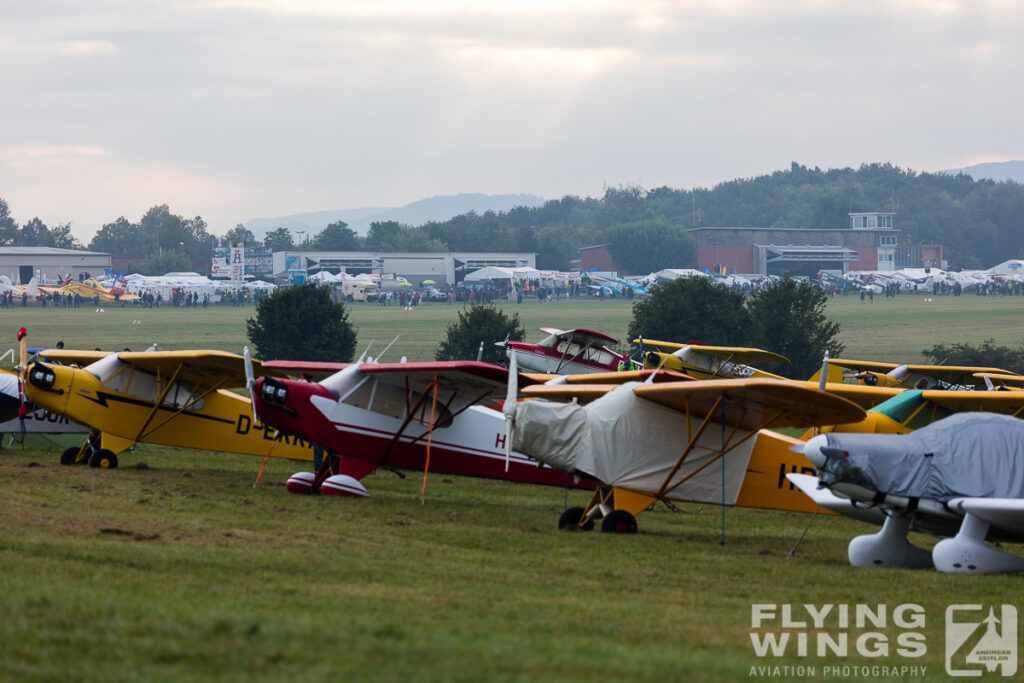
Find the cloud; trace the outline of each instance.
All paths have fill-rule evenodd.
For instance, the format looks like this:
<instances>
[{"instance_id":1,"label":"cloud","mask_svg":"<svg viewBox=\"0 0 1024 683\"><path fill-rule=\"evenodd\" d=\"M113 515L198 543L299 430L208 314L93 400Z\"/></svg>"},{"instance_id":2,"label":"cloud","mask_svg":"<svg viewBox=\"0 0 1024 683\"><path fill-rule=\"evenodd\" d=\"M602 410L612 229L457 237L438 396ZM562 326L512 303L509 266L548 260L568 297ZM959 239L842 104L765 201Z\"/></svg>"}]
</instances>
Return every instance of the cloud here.
<instances>
[{"instance_id":1,"label":"cloud","mask_svg":"<svg viewBox=\"0 0 1024 683\"><path fill-rule=\"evenodd\" d=\"M790 161L829 167L884 160L919 169L960 167L971 158L1022 158L1019 130L1022 10L1013 2L894 1L663 1L399 2L312 0L195 0L153 5L116 0L97 5L64 0L44 7L24 2L7 9L0 30L0 60L18 59L18 68L0 69L0 87L8 96L0 116L0 193L17 216L51 213L87 232L122 215L137 217L152 205L167 203L177 214L202 215L216 232L253 217L372 205L400 205L429 195L471 192L601 195L604 185L699 186L787 167Z\"/></svg>"}]
</instances>

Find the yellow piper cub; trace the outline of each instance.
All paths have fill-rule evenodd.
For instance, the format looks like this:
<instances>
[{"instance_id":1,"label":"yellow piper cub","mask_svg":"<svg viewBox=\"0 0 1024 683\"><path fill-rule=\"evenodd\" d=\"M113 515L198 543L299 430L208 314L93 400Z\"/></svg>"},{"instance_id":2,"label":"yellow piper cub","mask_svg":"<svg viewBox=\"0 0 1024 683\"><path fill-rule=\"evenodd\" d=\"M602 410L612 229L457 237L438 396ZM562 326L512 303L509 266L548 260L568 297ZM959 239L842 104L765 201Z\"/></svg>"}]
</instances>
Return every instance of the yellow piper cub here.
<instances>
[{"instance_id":1,"label":"yellow piper cub","mask_svg":"<svg viewBox=\"0 0 1024 683\"><path fill-rule=\"evenodd\" d=\"M226 389L248 385L243 356L219 351L155 351L113 353L48 349L36 360L23 365L25 396L38 406L87 426L91 431L82 445L62 452L61 464L87 463L94 467L117 467L119 453L138 442L301 460L313 460L312 445L294 437L278 436L275 430L256 421L250 399ZM255 373L264 374L257 360L253 362Z\"/></svg>"},{"instance_id":2,"label":"yellow piper cub","mask_svg":"<svg viewBox=\"0 0 1024 683\"><path fill-rule=\"evenodd\" d=\"M713 346L691 343L683 344L638 338L632 341L641 345L642 349L653 349L642 354L645 368L662 368L667 370L685 373L696 379L762 378L785 379L784 377L764 371L749 364L756 364L790 363L789 359L775 353L758 348Z\"/></svg>"}]
</instances>

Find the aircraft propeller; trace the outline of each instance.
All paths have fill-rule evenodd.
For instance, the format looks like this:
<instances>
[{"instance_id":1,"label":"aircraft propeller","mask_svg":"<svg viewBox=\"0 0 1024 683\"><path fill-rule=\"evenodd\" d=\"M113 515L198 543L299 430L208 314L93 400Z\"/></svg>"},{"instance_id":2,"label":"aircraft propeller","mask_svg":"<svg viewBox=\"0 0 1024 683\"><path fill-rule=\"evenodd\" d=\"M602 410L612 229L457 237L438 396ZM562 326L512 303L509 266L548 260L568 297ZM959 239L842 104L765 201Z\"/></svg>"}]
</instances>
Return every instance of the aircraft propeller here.
<instances>
[{"instance_id":1,"label":"aircraft propeller","mask_svg":"<svg viewBox=\"0 0 1024 683\"><path fill-rule=\"evenodd\" d=\"M819 382L819 391L825 391L826 389L829 364L829 351L825 349Z\"/></svg>"},{"instance_id":2,"label":"aircraft propeller","mask_svg":"<svg viewBox=\"0 0 1024 683\"><path fill-rule=\"evenodd\" d=\"M506 421L505 456L505 472L509 471L511 445L514 428L517 409L518 385L518 371L516 354L512 354L510 360L508 372L508 379L507 390L503 410Z\"/></svg>"},{"instance_id":3,"label":"aircraft propeller","mask_svg":"<svg viewBox=\"0 0 1024 683\"><path fill-rule=\"evenodd\" d=\"M256 412L255 397L255 390L256 382L254 372L253 364L248 346L244 346L243 355L245 364L246 386L249 392L253 416L253 425L258 421Z\"/></svg>"},{"instance_id":4,"label":"aircraft propeller","mask_svg":"<svg viewBox=\"0 0 1024 683\"><path fill-rule=\"evenodd\" d=\"M24 387L27 370L27 331L25 327L20 327L16 336L19 342L18 386L20 403L18 416L22 421L22 428L24 432L24 419L27 412L26 397Z\"/></svg>"}]
</instances>

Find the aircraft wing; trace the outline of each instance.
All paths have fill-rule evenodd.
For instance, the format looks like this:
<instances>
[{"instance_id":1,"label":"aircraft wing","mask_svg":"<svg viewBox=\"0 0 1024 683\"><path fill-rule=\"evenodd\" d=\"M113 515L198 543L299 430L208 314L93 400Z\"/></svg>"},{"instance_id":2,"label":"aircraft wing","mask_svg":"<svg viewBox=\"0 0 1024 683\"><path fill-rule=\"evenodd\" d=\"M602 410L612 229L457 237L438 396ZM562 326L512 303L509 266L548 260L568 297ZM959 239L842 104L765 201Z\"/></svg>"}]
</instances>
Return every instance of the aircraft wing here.
<instances>
[{"instance_id":1,"label":"aircraft wing","mask_svg":"<svg viewBox=\"0 0 1024 683\"><path fill-rule=\"evenodd\" d=\"M201 386L218 386L222 388L245 386L246 378L243 356L215 350L203 351L166 351L122 352L117 355L121 361L151 374L169 377L177 371L177 379ZM261 368L260 360L252 360L256 375L267 374Z\"/></svg>"},{"instance_id":2,"label":"aircraft wing","mask_svg":"<svg viewBox=\"0 0 1024 683\"><path fill-rule=\"evenodd\" d=\"M297 377L305 377L317 381L324 379L349 366L351 363L322 362L310 361L271 360L263 362L263 366L266 370L278 372L282 374Z\"/></svg>"},{"instance_id":3,"label":"aircraft wing","mask_svg":"<svg viewBox=\"0 0 1024 683\"><path fill-rule=\"evenodd\" d=\"M885 515L879 506L854 505L850 499L837 496L830 489L823 487L819 489L819 481L816 476L798 473L787 473L786 478L816 504L830 511L867 522L881 525L884 521Z\"/></svg>"},{"instance_id":4,"label":"aircraft wing","mask_svg":"<svg viewBox=\"0 0 1024 683\"><path fill-rule=\"evenodd\" d=\"M720 411L727 423L748 429L758 429L769 423L771 427L805 427L856 422L865 418L864 410L848 400L789 382L769 379L746 379L742 380L714 380L637 385L633 390L636 395L685 414L704 415ZM527 387L522 393L527 396L557 400L577 400L582 403L598 398L619 385L582 385L546 385Z\"/></svg>"},{"instance_id":5,"label":"aircraft wing","mask_svg":"<svg viewBox=\"0 0 1024 683\"><path fill-rule=\"evenodd\" d=\"M83 367L103 358L107 356L111 352L99 351L78 350L64 349L44 349L38 351L38 355L43 359L52 361L66 365L75 365Z\"/></svg>"},{"instance_id":6,"label":"aircraft wing","mask_svg":"<svg viewBox=\"0 0 1024 683\"><path fill-rule=\"evenodd\" d=\"M885 387L833 382L827 382L825 390L826 392L840 396L860 406L866 410L874 407L907 390L900 387ZM814 389L818 388L818 381L799 381L795 383Z\"/></svg>"},{"instance_id":7,"label":"aircraft wing","mask_svg":"<svg viewBox=\"0 0 1024 683\"><path fill-rule=\"evenodd\" d=\"M899 367L899 365L894 363L867 361L863 361L834 358L829 358L829 364L851 370L878 372L885 374Z\"/></svg>"},{"instance_id":8,"label":"aircraft wing","mask_svg":"<svg viewBox=\"0 0 1024 683\"><path fill-rule=\"evenodd\" d=\"M1024 535L1024 499L1006 498L957 498L950 501L947 505L952 510L972 514L987 522L994 527L1002 531L1017 535Z\"/></svg>"},{"instance_id":9,"label":"aircraft wing","mask_svg":"<svg viewBox=\"0 0 1024 683\"><path fill-rule=\"evenodd\" d=\"M671 353L688 345L684 344L654 340L637 338L633 340L633 343L642 344L645 348L649 347Z\"/></svg>"},{"instance_id":10,"label":"aircraft wing","mask_svg":"<svg viewBox=\"0 0 1024 683\"><path fill-rule=\"evenodd\" d=\"M694 352L712 356L719 360L752 365L775 363L790 363L789 359L779 354L757 348L692 345L691 348Z\"/></svg>"},{"instance_id":11,"label":"aircraft wing","mask_svg":"<svg viewBox=\"0 0 1024 683\"><path fill-rule=\"evenodd\" d=\"M1005 414L1020 417L1024 414L1024 391L1020 390L994 391L961 391L927 390L922 392L922 398L928 401L954 412L985 412Z\"/></svg>"},{"instance_id":12,"label":"aircraft wing","mask_svg":"<svg viewBox=\"0 0 1024 683\"><path fill-rule=\"evenodd\" d=\"M584 328L576 328L569 330L563 330L556 328L546 327L542 327L541 330L549 334L555 335L563 339L573 339L584 345L589 342L596 341L605 344L617 344L618 340L600 332Z\"/></svg>"},{"instance_id":13,"label":"aircraft wing","mask_svg":"<svg viewBox=\"0 0 1024 683\"><path fill-rule=\"evenodd\" d=\"M680 372L665 370L644 369L638 370L581 374L565 376L565 382L569 384L620 384L630 381L650 381L656 383L697 381L692 377Z\"/></svg>"},{"instance_id":14,"label":"aircraft wing","mask_svg":"<svg viewBox=\"0 0 1024 683\"><path fill-rule=\"evenodd\" d=\"M633 343L642 343L644 347L652 347L665 350L670 353L683 347L688 346L696 353L707 355L722 361L752 365L775 363L790 363L789 359L779 354L761 349L745 347L710 346L697 344L681 344L644 339L635 339Z\"/></svg>"},{"instance_id":15,"label":"aircraft wing","mask_svg":"<svg viewBox=\"0 0 1024 683\"><path fill-rule=\"evenodd\" d=\"M409 388L423 392L436 380L440 389L448 395L503 396L507 392L508 370L491 364L473 361L433 361L429 362L384 363L364 363L359 365L360 373L371 375L377 379L402 388ZM519 375L519 384L524 387L536 381L524 375Z\"/></svg>"},{"instance_id":16,"label":"aircraft wing","mask_svg":"<svg viewBox=\"0 0 1024 683\"><path fill-rule=\"evenodd\" d=\"M986 376L995 383L1000 384L1009 385L1015 388L1024 388L1024 375L993 373L980 371L976 371L971 375L978 383L983 382Z\"/></svg>"},{"instance_id":17,"label":"aircraft wing","mask_svg":"<svg viewBox=\"0 0 1024 683\"><path fill-rule=\"evenodd\" d=\"M918 364L906 365L908 377L915 375L919 375L950 384L975 385L981 382L981 373L991 375L1002 375L1014 378L1024 383L1024 376L1018 375L999 368L974 366L929 365ZM851 370L876 372L886 374L901 366L892 363L838 359L829 359L830 365L838 366Z\"/></svg>"}]
</instances>

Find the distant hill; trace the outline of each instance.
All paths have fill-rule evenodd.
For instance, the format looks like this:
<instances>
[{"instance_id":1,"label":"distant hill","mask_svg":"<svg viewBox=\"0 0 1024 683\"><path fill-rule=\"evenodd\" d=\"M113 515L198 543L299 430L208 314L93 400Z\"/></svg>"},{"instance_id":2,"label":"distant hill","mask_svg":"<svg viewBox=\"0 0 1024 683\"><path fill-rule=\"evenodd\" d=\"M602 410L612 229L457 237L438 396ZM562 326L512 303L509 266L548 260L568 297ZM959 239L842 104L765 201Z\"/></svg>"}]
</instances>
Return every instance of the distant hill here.
<instances>
[{"instance_id":1,"label":"distant hill","mask_svg":"<svg viewBox=\"0 0 1024 683\"><path fill-rule=\"evenodd\" d=\"M544 205L544 198L528 194L500 195L470 194L460 194L452 196L437 196L421 200L399 207L368 207L353 209L302 213L274 218L255 218L243 223L260 240L269 231L282 227L290 229L294 235L298 231L306 231L304 237L311 238L328 225L339 220L343 221L358 234L365 236L371 223L381 221L392 221L411 226L420 226L431 221L444 221L471 211L482 214L488 211L505 212L519 206L536 207Z\"/></svg>"},{"instance_id":2,"label":"distant hill","mask_svg":"<svg viewBox=\"0 0 1024 683\"><path fill-rule=\"evenodd\" d=\"M1024 161L1009 161L1005 162L998 162L977 164L959 169L951 169L941 172L954 175L961 173L969 175L976 180L985 178L997 181L1011 180L1020 183L1024 183Z\"/></svg>"}]
</instances>

